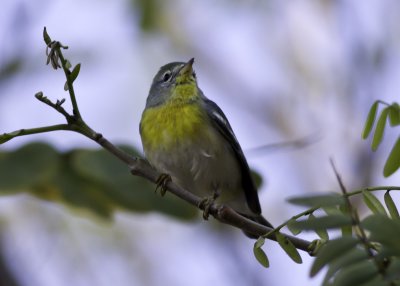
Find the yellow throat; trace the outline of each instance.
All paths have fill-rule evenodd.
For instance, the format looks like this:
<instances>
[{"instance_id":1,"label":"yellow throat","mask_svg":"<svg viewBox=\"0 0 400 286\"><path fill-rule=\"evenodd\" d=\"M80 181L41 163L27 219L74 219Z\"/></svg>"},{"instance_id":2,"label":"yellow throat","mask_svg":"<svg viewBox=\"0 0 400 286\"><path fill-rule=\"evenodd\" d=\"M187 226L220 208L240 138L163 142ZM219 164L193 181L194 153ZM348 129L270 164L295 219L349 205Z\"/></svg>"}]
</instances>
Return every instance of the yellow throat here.
<instances>
[{"instance_id":1,"label":"yellow throat","mask_svg":"<svg viewBox=\"0 0 400 286\"><path fill-rule=\"evenodd\" d=\"M160 149L169 150L180 143L186 140L195 140L201 136L204 136L204 120L208 120L206 115L203 110L198 106L200 94L195 81L191 76L189 80L184 74L177 77L176 81L176 85L173 89L172 94L166 102L160 105L146 109L143 113L141 123L141 134L144 148L148 150Z\"/></svg>"}]
</instances>

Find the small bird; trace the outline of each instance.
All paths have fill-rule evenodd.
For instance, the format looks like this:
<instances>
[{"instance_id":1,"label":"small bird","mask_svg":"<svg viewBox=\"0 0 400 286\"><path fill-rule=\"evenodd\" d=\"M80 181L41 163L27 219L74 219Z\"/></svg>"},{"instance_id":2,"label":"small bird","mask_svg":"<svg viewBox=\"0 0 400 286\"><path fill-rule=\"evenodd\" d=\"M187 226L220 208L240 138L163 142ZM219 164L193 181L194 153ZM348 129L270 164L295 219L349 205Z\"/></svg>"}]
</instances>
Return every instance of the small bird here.
<instances>
[{"instance_id":1,"label":"small bird","mask_svg":"<svg viewBox=\"0 0 400 286\"><path fill-rule=\"evenodd\" d=\"M151 165L164 175L159 176L161 181L167 177L179 186L192 193L203 198L205 203L203 216L207 218L208 214L207 205L214 201L229 206L240 214L254 221L272 228L271 224L261 215L261 209L256 187L253 181L248 164L234 133L225 115L218 105L206 97L198 86L196 75L193 68L194 57L187 62L172 62L161 67L153 80L142 116L140 124L140 133L145 156ZM256 237L249 233L245 234L251 237Z\"/></svg>"}]
</instances>

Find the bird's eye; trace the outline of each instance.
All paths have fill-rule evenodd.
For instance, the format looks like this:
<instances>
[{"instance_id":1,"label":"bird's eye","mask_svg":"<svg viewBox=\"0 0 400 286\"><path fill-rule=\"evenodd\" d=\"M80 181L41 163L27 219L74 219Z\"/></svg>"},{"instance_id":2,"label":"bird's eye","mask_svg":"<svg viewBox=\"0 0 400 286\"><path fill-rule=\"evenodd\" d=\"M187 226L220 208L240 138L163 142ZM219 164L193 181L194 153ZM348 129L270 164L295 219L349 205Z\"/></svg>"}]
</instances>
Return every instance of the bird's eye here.
<instances>
[{"instance_id":1,"label":"bird's eye","mask_svg":"<svg viewBox=\"0 0 400 286\"><path fill-rule=\"evenodd\" d=\"M164 83L165 82L166 82L170 80L172 72L171 74L171 71L166 71L163 75L162 79Z\"/></svg>"}]
</instances>

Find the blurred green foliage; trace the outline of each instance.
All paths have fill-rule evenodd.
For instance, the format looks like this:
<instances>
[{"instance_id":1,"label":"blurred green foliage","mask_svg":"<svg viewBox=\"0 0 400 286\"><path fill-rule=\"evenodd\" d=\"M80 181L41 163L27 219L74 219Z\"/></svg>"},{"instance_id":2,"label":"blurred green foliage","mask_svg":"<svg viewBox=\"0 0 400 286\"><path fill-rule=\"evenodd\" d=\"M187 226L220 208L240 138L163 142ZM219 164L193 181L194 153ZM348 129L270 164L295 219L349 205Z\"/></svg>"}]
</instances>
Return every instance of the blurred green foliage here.
<instances>
[{"instance_id":1,"label":"blurred green foliage","mask_svg":"<svg viewBox=\"0 0 400 286\"><path fill-rule=\"evenodd\" d=\"M130 0L134 11L139 11L140 27L145 31L149 31L156 30L159 23L160 18L160 11L161 11L160 7L163 1L155 0Z\"/></svg>"},{"instance_id":2,"label":"blurred green foliage","mask_svg":"<svg viewBox=\"0 0 400 286\"><path fill-rule=\"evenodd\" d=\"M25 192L45 200L63 203L67 205L90 211L102 218L110 218L115 210L122 210L136 212L147 212L156 211L180 219L194 219L199 212L196 208L172 195L162 197L155 192L155 185L140 177L131 175L127 166L103 149L92 150L88 149L74 149L67 152L59 152L50 145L43 143L31 143L13 151L0 151L0 194L9 195ZM118 146L133 156L138 156L138 152L130 146ZM258 186L263 182L259 174L252 172Z\"/></svg>"},{"instance_id":3,"label":"blurred green foliage","mask_svg":"<svg viewBox=\"0 0 400 286\"><path fill-rule=\"evenodd\" d=\"M316 256L309 275L313 277L323 269L327 268L322 285L327 286L362 285L367 286L400 285L400 245L398 241L400 234L400 223L398 209L389 191L384 194L384 204L373 194L372 190L365 189L354 193L351 195L361 195L370 212L368 216L360 220L355 208L344 195L339 201L339 196L330 194L295 198L289 202L299 205L313 207L308 211L304 212L308 218L300 220L294 218L289 222L296 230L295 235L302 231L313 230L321 239L321 243L316 250ZM327 230L330 229L342 230L341 236L330 239ZM320 208L324 210L324 215L313 216ZM342 231L347 226L351 231ZM325 230L322 237L320 231ZM347 204L347 209L342 207Z\"/></svg>"},{"instance_id":4,"label":"blurred green foliage","mask_svg":"<svg viewBox=\"0 0 400 286\"><path fill-rule=\"evenodd\" d=\"M136 212L146 212L155 211L181 219L194 219L198 213L197 209L172 195L162 197L154 192L155 186L142 178L131 175L127 166L108 153L104 150L75 149L67 152L59 152L50 145L43 143L31 143L13 151L0 151L0 194L9 195L25 192L45 200L63 203L69 206L89 211L102 218L110 218L116 210L122 210ZM124 150L133 155L138 155L137 151L130 147L122 146Z\"/></svg>"},{"instance_id":5,"label":"blurred green foliage","mask_svg":"<svg viewBox=\"0 0 400 286\"><path fill-rule=\"evenodd\" d=\"M3 81L4 82L10 77L16 74L20 71L22 64L22 59L18 58L14 58L14 59L7 61L7 63L3 65L0 65L0 85Z\"/></svg>"},{"instance_id":6,"label":"blurred green foliage","mask_svg":"<svg viewBox=\"0 0 400 286\"><path fill-rule=\"evenodd\" d=\"M400 126L400 108L399 104L395 102L391 105L383 101L377 100L372 105L368 114L362 134L362 138L366 140L372 131L375 122L377 117L378 109L378 104L385 106L382 110L379 116L376 126L371 145L371 149L375 152L383 139L384 132L386 125L387 121L389 121L390 127ZM395 172L400 168L400 138L399 136L391 151L386 161L383 172L384 176L387 177L391 175Z\"/></svg>"}]
</instances>

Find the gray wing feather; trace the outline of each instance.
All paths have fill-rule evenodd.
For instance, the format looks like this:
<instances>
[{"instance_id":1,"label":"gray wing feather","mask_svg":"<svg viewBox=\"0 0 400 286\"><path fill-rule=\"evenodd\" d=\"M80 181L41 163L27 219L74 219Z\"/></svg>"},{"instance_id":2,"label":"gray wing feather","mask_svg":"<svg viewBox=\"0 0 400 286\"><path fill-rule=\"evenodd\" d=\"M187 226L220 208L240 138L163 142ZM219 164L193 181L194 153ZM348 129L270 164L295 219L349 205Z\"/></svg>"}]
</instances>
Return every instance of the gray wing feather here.
<instances>
[{"instance_id":1,"label":"gray wing feather","mask_svg":"<svg viewBox=\"0 0 400 286\"><path fill-rule=\"evenodd\" d=\"M247 162L242 150L226 117L223 112L216 103L204 97L204 101L208 116L210 117L211 121L214 126L222 135L230 145L235 156L239 164L241 170L242 180L242 185L249 208L257 215L261 214L261 209L258 196L256 187L252 178L250 170Z\"/></svg>"}]
</instances>

